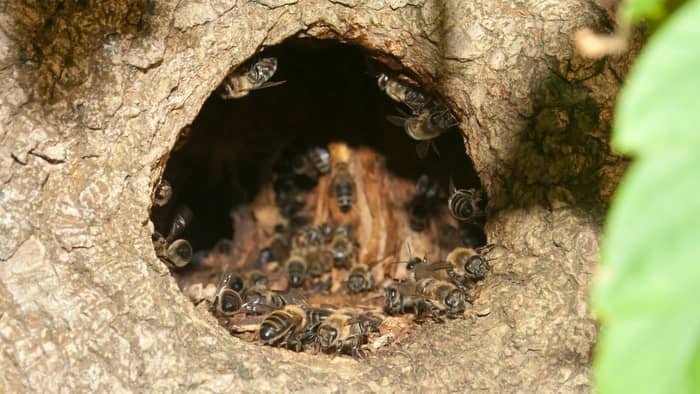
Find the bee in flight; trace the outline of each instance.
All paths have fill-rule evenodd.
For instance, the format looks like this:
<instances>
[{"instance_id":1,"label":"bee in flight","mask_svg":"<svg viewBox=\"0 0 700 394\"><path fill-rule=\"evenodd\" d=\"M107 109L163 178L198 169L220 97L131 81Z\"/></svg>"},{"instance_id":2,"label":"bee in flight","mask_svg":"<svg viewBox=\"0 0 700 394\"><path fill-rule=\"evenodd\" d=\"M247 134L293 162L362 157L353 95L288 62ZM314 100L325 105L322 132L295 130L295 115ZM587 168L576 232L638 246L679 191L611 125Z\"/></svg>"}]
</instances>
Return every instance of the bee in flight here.
<instances>
[{"instance_id":1,"label":"bee in flight","mask_svg":"<svg viewBox=\"0 0 700 394\"><path fill-rule=\"evenodd\" d=\"M419 158L424 158L427 154L429 148L432 147L439 156L436 146L432 140L458 124L457 121L447 108L425 108L419 114L412 116L405 115L401 116L390 115L385 118L395 126L403 127L405 132L413 139L419 142L416 147L416 151Z\"/></svg>"},{"instance_id":2,"label":"bee in flight","mask_svg":"<svg viewBox=\"0 0 700 394\"><path fill-rule=\"evenodd\" d=\"M278 61L275 57L259 58L248 68L242 72L235 71L227 76L222 83L222 91L219 96L224 99L232 99L244 97L251 91L281 85L287 81L270 81L277 69Z\"/></svg>"}]
</instances>

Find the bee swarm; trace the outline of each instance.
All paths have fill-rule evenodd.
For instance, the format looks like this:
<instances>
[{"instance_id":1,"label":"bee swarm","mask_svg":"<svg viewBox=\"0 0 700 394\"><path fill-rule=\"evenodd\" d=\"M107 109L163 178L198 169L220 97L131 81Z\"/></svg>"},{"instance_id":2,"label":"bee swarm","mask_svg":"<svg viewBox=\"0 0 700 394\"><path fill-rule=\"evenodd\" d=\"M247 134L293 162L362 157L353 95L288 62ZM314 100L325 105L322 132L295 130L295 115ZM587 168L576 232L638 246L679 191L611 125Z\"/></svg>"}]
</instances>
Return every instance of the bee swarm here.
<instances>
[{"instance_id":1,"label":"bee swarm","mask_svg":"<svg viewBox=\"0 0 700 394\"><path fill-rule=\"evenodd\" d=\"M475 176L465 183L463 174L474 172L464 154L454 117L434 99L384 74L366 76L366 59L353 52L344 61L334 48L313 52L302 43L290 48L318 58L311 62L326 73L307 72L283 47L259 57L269 63L273 58L275 69L259 67L254 61L233 73L220 97L212 97L186 135L177 144L161 184L155 190L156 201L152 215L156 228L153 238L156 254L169 265L182 290L198 307L211 311L225 328L240 338L295 350L351 355L357 359L408 336L419 325L462 317L475 297L489 265L480 254L485 241L482 230L486 200ZM405 108L403 123L439 114L446 130L434 127L418 158L414 130L397 128L390 115L398 105ZM362 82L352 86L343 84L338 73L353 71ZM396 86L410 92L411 105L401 101L401 94L383 87ZM328 101L325 91L342 88L350 92ZM230 119L232 132L219 131ZM352 111L365 111L357 120ZM244 85L244 92L231 90ZM297 104L303 97L307 106Z\"/></svg>"}]
</instances>

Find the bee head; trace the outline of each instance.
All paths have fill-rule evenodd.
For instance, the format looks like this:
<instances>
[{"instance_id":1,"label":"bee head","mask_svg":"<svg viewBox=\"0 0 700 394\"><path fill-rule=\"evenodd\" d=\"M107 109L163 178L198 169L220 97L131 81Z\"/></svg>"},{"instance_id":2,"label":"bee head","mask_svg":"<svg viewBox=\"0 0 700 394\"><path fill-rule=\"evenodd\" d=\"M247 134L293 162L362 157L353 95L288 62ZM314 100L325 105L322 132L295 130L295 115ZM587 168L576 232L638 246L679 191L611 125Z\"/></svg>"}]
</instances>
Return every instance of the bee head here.
<instances>
[{"instance_id":1,"label":"bee head","mask_svg":"<svg viewBox=\"0 0 700 394\"><path fill-rule=\"evenodd\" d=\"M474 278L482 278L485 276L488 269L488 265L485 259L480 255L473 255L468 258L464 265L464 269L467 274Z\"/></svg>"},{"instance_id":2,"label":"bee head","mask_svg":"<svg viewBox=\"0 0 700 394\"><path fill-rule=\"evenodd\" d=\"M465 303L464 294L459 289L453 289L447 296L444 300L445 305L448 307L448 315L455 315L463 313L465 309Z\"/></svg>"},{"instance_id":3,"label":"bee head","mask_svg":"<svg viewBox=\"0 0 700 394\"><path fill-rule=\"evenodd\" d=\"M347 285L349 289L353 292L360 292L369 287L367 281L364 276L361 272L354 272L350 274L350 275L347 281Z\"/></svg>"},{"instance_id":4,"label":"bee head","mask_svg":"<svg viewBox=\"0 0 700 394\"><path fill-rule=\"evenodd\" d=\"M334 328L330 326L326 325L320 325L318 333L318 339L322 347L325 348L331 347L335 341L338 335L338 331Z\"/></svg>"}]
</instances>

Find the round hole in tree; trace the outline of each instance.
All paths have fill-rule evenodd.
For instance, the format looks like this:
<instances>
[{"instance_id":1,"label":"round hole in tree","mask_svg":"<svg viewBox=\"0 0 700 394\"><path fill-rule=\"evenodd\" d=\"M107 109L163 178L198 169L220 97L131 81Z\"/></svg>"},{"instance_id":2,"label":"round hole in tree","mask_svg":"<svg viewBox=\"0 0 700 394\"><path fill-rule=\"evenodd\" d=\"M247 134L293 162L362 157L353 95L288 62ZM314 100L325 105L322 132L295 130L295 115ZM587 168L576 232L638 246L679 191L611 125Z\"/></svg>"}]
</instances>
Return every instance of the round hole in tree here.
<instances>
[{"instance_id":1,"label":"round hole in tree","mask_svg":"<svg viewBox=\"0 0 700 394\"><path fill-rule=\"evenodd\" d=\"M168 265L182 290L199 307L213 312L227 329L239 337L300 350L316 346L327 352L339 352L361 358L367 345L396 327L407 331L414 322L439 321L462 316L487 269L474 266L471 252L487 243L483 232L485 199L457 126L447 128L436 138L422 142L412 138L405 124L423 115L453 116L447 104L430 86L417 86L409 70L391 69L365 48L327 40L292 39L263 51L232 72L235 76L246 70L265 73L272 64L277 69L261 88L242 93L226 81L205 103L195 121L182 134L171 153L152 210L156 254ZM398 102L387 95L386 80L423 95L427 104L417 109L414 102ZM347 338L332 338L325 334L346 323L356 333ZM282 329L299 313L305 314L306 329ZM384 324L390 318L410 321L410 325ZM465 253L451 253L466 245Z\"/></svg>"}]
</instances>

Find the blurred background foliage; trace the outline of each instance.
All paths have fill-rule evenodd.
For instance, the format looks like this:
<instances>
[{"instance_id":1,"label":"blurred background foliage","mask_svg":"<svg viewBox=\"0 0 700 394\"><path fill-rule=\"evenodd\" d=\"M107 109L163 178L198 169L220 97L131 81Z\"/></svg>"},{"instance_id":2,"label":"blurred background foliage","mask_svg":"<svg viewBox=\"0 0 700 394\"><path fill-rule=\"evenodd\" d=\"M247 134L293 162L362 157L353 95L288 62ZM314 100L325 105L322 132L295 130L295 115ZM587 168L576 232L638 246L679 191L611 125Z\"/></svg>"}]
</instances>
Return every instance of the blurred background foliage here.
<instances>
[{"instance_id":1,"label":"blurred background foliage","mask_svg":"<svg viewBox=\"0 0 700 394\"><path fill-rule=\"evenodd\" d=\"M700 393L700 298L697 290L700 283L700 114L700 101L695 97L700 91L700 0L686 1L631 0L622 5L619 23L630 25L644 23L651 28L652 35L644 46L621 91L616 108L612 144L617 151L634 159L618 190L607 219L601 254L601 268L592 292L593 309L602 324L595 362L597 391L604 393Z\"/></svg>"}]
</instances>

